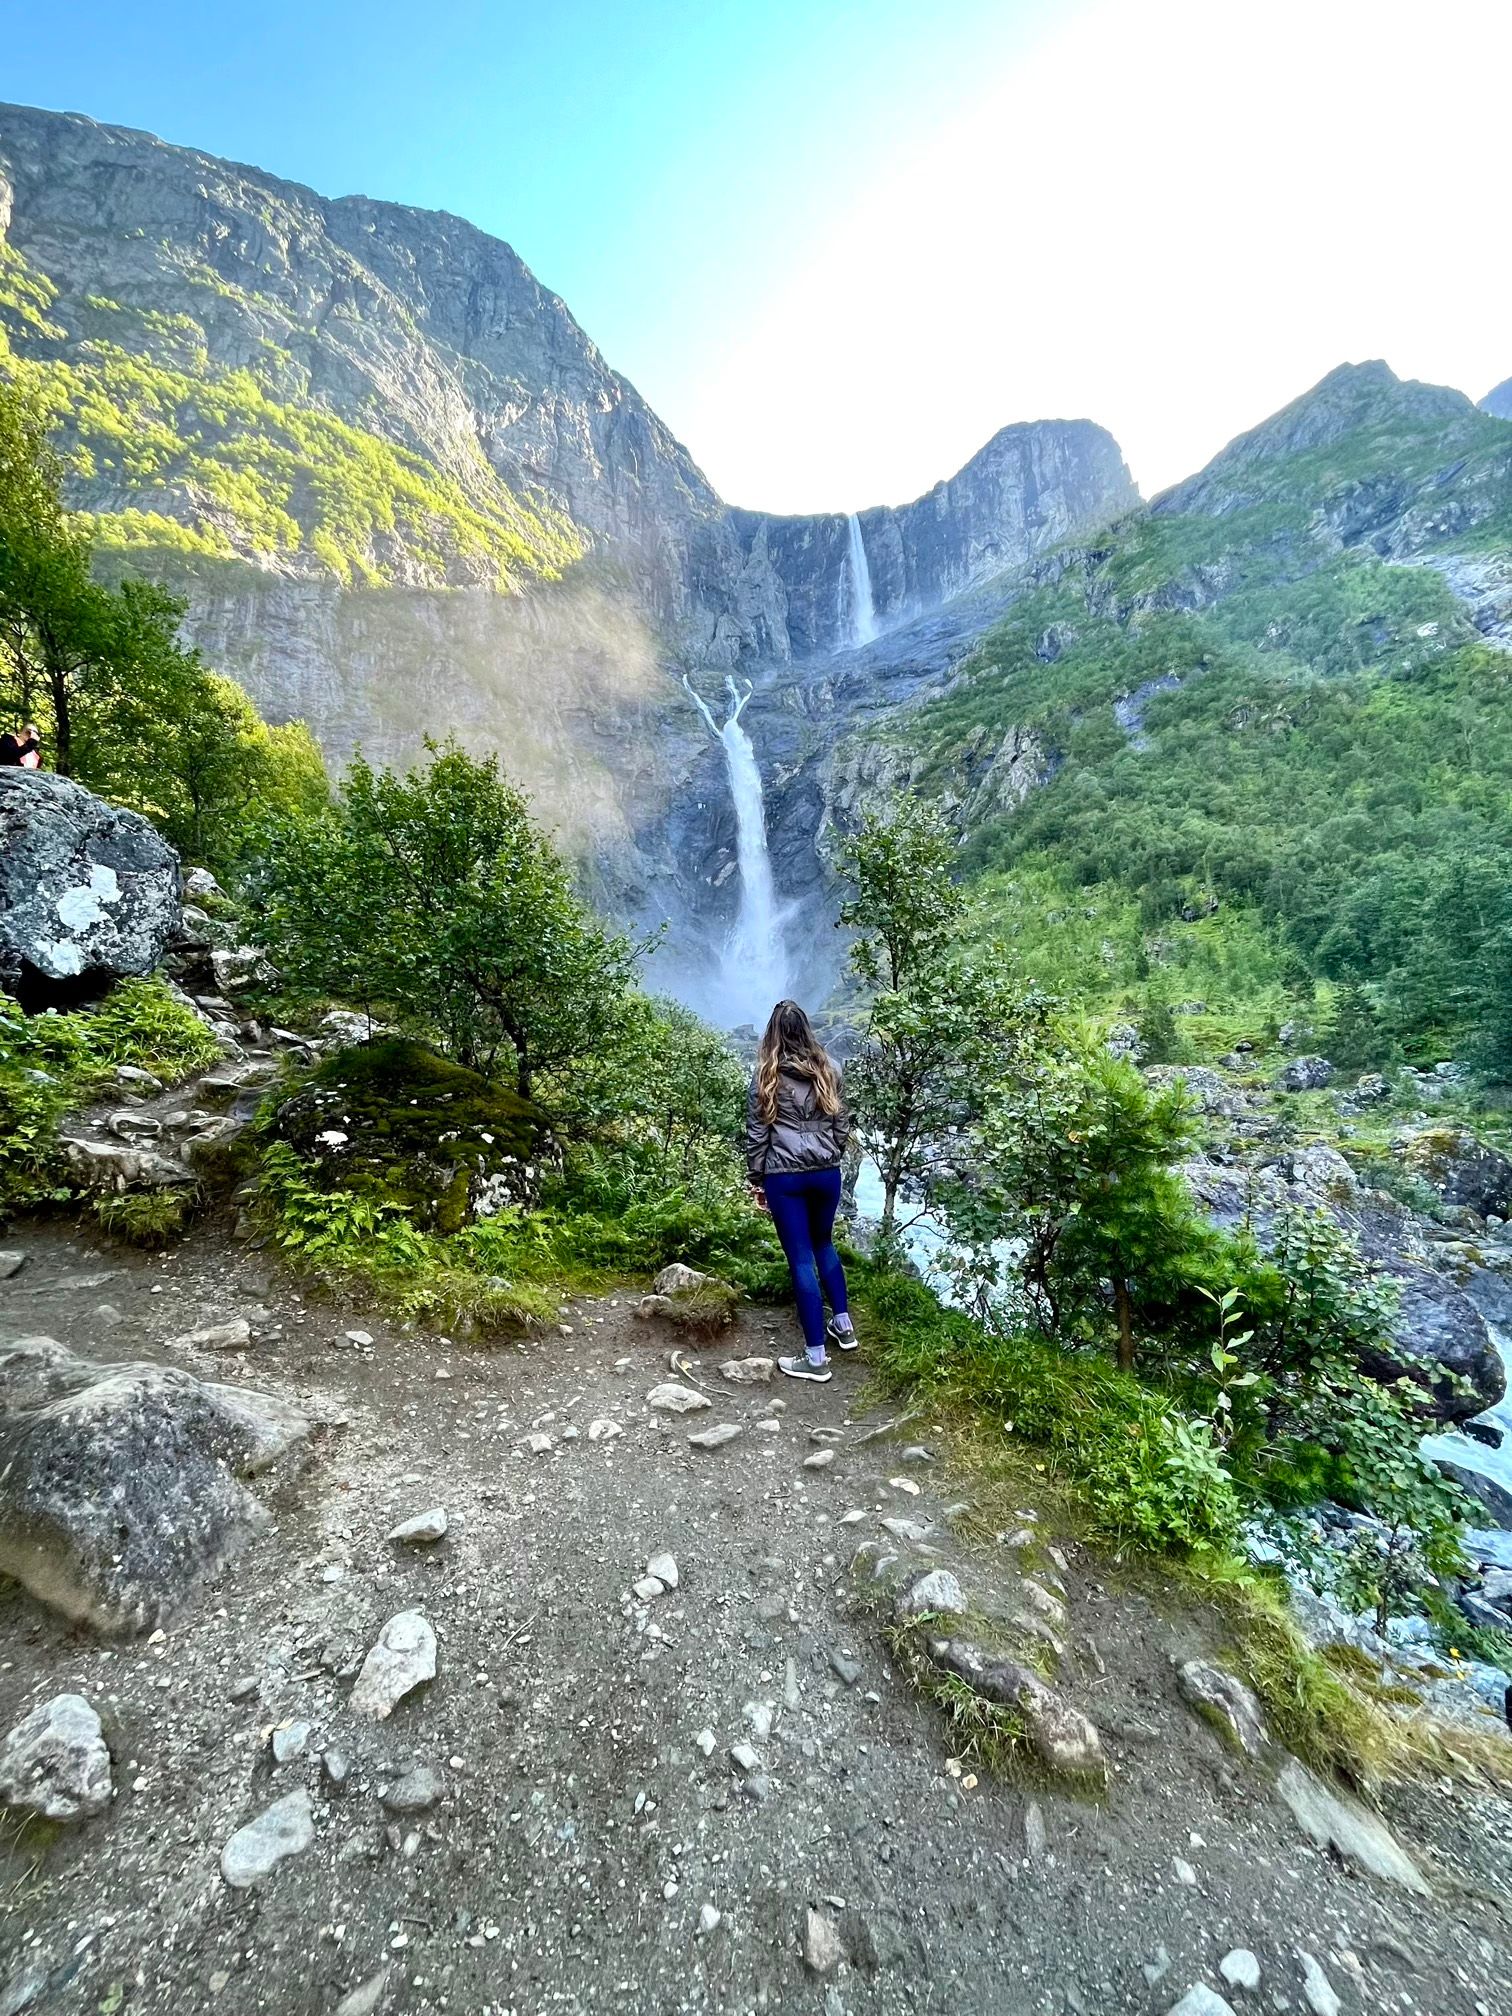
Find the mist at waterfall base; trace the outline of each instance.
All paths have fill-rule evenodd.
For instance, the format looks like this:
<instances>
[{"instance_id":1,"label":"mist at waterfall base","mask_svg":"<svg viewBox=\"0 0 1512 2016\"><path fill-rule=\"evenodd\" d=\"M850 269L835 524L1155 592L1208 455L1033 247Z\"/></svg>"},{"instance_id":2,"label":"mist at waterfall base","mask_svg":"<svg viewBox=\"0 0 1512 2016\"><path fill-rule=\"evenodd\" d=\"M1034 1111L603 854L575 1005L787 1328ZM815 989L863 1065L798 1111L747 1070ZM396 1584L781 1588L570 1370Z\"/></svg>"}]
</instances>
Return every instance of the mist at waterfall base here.
<instances>
[{"instance_id":1,"label":"mist at waterfall base","mask_svg":"<svg viewBox=\"0 0 1512 2016\"><path fill-rule=\"evenodd\" d=\"M762 1027L775 1003L788 995L792 982L786 935L789 912L778 902L768 846L762 780L754 746L740 718L753 689L749 683L742 695L732 676L725 679L730 709L721 723L685 676L683 684L722 749L736 826L736 865L739 883L736 917L706 981L689 1001L707 1019L728 1030L745 1024Z\"/></svg>"}]
</instances>

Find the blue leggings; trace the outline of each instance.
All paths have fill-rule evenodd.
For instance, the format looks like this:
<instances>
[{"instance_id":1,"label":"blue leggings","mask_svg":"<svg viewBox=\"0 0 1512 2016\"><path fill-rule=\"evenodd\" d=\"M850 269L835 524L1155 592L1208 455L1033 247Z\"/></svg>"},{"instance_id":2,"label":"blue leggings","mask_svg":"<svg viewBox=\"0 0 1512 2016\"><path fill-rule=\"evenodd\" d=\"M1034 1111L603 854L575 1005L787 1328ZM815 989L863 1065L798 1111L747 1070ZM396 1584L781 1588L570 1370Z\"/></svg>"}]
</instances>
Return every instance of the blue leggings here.
<instances>
[{"instance_id":1,"label":"blue leggings","mask_svg":"<svg viewBox=\"0 0 1512 2016\"><path fill-rule=\"evenodd\" d=\"M848 1311L845 1275L833 1241L833 1226L841 1195L841 1172L838 1166L808 1171L772 1173L765 1178L764 1191L774 1224L791 1272L800 1320L809 1354L817 1356L825 1352L826 1328L823 1297L827 1295L834 1315Z\"/></svg>"}]
</instances>

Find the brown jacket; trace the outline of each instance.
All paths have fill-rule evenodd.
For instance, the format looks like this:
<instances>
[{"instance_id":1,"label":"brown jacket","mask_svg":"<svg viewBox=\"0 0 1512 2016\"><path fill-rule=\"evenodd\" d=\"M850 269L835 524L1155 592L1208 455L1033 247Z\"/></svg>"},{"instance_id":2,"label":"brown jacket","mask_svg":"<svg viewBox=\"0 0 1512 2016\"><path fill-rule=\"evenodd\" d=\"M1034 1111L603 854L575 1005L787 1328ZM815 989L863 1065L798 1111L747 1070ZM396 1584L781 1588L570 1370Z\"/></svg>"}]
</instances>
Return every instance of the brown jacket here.
<instances>
[{"instance_id":1,"label":"brown jacket","mask_svg":"<svg viewBox=\"0 0 1512 2016\"><path fill-rule=\"evenodd\" d=\"M851 1121L843 1102L839 1113L831 1117L822 1111L811 1079L785 1068L779 1073L775 1117L770 1123L760 1116L756 1078L753 1074L748 1097L745 1149L750 1180L759 1185L771 1174L816 1170L840 1166L850 1137Z\"/></svg>"}]
</instances>

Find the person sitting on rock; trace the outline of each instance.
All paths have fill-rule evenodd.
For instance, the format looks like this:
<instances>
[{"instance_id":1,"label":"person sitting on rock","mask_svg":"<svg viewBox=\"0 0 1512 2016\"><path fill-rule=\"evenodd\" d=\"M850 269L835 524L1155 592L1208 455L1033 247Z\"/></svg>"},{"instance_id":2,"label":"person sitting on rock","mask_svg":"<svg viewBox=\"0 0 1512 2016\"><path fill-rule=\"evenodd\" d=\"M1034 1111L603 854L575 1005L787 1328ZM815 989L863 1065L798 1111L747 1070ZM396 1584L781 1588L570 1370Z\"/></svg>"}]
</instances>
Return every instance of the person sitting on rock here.
<instances>
[{"instance_id":1,"label":"person sitting on rock","mask_svg":"<svg viewBox=\"0 0 1512 2016\"><path fill-rule=\"evenodd\" d=\"M843 1102L838 1070L815 1035L805 1011L792 1000L777 1003L761 1040L749 1093L745 1153L755 1201L770 1213L790 1268L806 1347L804 1357L779 1357L779 1369L787 1376L823 1383L832 1378L825 1344L831 1339L843 1352L855 1349L857 1338L848 1312L845 1273L833 1242L833 1227L842 1189L841 1166L850 1135L850 1119ZM833 1315L826 1331L824 1301L827 1294Z\"/></svg>"},{"instance_id":2,"label":"person sitting on rock","mask_svg":"<svg viewBox=\"0 0 1512 2016\"><path fill-rule=\"evenodd\" d=\"M26 725L18 731L9 731L0 737L0 766L19 767L34 769L40 768L40 733L35 723Z\"/></svg>"}]
</instances>

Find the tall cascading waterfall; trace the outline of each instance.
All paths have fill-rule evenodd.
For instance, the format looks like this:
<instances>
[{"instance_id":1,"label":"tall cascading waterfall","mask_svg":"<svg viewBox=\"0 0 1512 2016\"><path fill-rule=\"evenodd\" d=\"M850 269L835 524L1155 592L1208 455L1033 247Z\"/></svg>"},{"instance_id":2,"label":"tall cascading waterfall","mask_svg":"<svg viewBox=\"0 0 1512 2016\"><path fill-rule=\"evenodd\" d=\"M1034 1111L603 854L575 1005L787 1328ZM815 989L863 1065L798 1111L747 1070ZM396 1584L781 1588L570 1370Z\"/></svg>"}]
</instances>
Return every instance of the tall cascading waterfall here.
<instances>
[{"instance_id":1,"label":"tall cascading waterfall","mask_svg":"<svg viewBox=\"0 0 1512 2016\"><path fill-rule=\"evenodd\" d=\"M790 985L783 913L777 901L767 841L763 787L754 747L739 719L754 690L749 683L741 695L732 676L725 678L731 708L723 723L716 722L712 712L684 674L684 686L723 749L736 821L737 859L740 887L737 916L723 950L717 991L719 1017L728 1027L747 1022L762 1025L775 1002L787 995Z\"/></svg>"},{"instance_id":2,"label":"tall cascading waterfall","mask_svg":"<svg viewBox=\"0 0 1512 2016\"><path fill-rule=\"evenodd\" d=\"M847 566L849 641L853 646L863 645L873 640L880 632L874 602L869 563L858 516L851 513L848 517L848 549Z\"/></svg>"}]
</instances>

